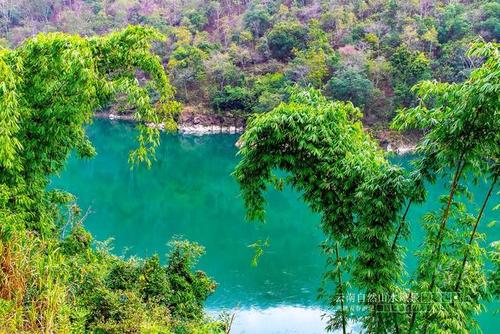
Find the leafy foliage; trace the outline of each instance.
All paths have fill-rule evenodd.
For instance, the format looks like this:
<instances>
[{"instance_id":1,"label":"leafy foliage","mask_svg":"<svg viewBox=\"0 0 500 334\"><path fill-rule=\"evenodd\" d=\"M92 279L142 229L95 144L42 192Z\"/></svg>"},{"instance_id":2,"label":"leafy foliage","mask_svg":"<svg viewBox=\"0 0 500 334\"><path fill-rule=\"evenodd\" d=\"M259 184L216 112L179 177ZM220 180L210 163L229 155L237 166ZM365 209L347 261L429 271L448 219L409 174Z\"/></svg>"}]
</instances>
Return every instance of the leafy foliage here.
<instances>
[{"instance_id":1,"label":"leafy foliage","mask_svg":"<svg viewBox=\"0 0 500 334\"><path fill-rule=\"evenodd\" d=\"M147 123L162 124L168 129L175 128L174 117L180 106L173 99L174 91L168 80L159 57L150 52L154 42L164 39L155 29L131 26L124 30L101 37L86 38L59 33L39 34L13 50L0 50L0 318L0 332L21 333L180 333L186 328L203 333L220 333L226 330L222 323L208 321L204 318L202 303L215 290L215 283L202 272L193 273L194 260L204 252L200 246L186 241L175 241L167 266L161 265L157 256L144 260L126 260L110 255L106 248L95 248L90 234L83 229L80 209L74 203L74 196L59 190L46 190L50 176L60 171L71 151L75 150L80 157L91 157L96 153L85 133L85 128L92 120L93 113L112 104L134 109L139 131L138 148L131 153L129 161L149 163L159 142L159 130Z\"/></svg>"},{"instance_id":2,"label":"leafy foliage","mask_svg":"<svg viewBox=\"0 0 500 334\"><path fill-rule=\"evenodd\" d=\"M321 213L321 224L326 237L322 247L327 257L326 282L332 282L336 287L332 295L326 283L320 290L320 296L327 299L335 312L328 319L328 329L342 329L345 334L347 319L358 318L368 333L406 332L413 333L469 333L479 329L475 317L482 309L481 303L497 292L497 268L487 276L484 262L488 253L480 245L485 236L477 230L497 181L499 150L500 61L498 43L474 44L468 56L484 59L482 65L473 71L464 83L454 84L422 81L413 88L420 104L415 108L401 110L392 125L399 130L414 128L425 129L425 134L418 148L413 171L407 174L399 168L391 165L363 129L359 121L360 113L351 103L327 101L316 89L293 90L288 103L282 103L270 112L252 117L242 138L241 159L234 173L239 183L249 219L264 220L265 192L269 184L276 183L275 168L288 172L284 180L302 193L304 201L315 211ZM406 217L413 203L425 202L425 184L448 176L452 179L447 193L440 198L441 208L425 214L422 223L426 232L422 246L415 254L419 263L414 277L403 275L401 239L408 236ZM477 214L470 212L466 202L470 195L462 180L468 177L475 179L488 178L490 185ZM355 315L343 301L347 284L367 293L365 303L368 307L365 313ZM384 295L404 295L406 299L384 299ZM498 252L494 249L489 255L496 265ZM424 303L417 301L414 296L428 296ZM340 245L344 254L339 254Z\"/></svg>"},{"instance_id":3,"label":"leafy foliage","mask_svg":"<svg viewBox=\"0 0 500 334\"><path fill-rule=\"evenodd\" d=\"M271 111L273 109L288 98L288 88L291 83L283 74L275 73L277 74L268 74L255 78L252 89L257 102L253 104L253 111L258 113Z\"/></svg>"},{"instance_id":4,"label":"leafy foliage","mask_svg":"<svg viewBox=\"0 0 500 334\"><path fill-rule=\"evenodd\" d=\"M251 91L244 87L237 87L225 86L223 90L214 92L212 98L212 103L215 109L220 111L223 110L227 111L231 110L238 111L247 111L251 109L252 105L252 101L253 97Z\"/></svg>"},{"instance_id":5,"label":"leafy foliage","mask_svg":"<svg viewBox=\"0 0 500 334\"><path fill-rule=\"evenodd\" d=\"M276 25L273 28L267 35L267 41L272 57L281 60L286 60L291 57L293 49L301 49L305 46L306 32L305 28L299 22L281 22Z\"/></svg>"},{"instance_id":6,"label":"leafy foliage","mask_svg":"<svg viewBox=\"0 0 500 334\"><path fill-rule=\"evenodd\" d=\"M498 111L500 86L498 79L500 75L500 66L499 47L497 43L475 44L469 52L469 56L485 58L484 63L470 74L470 78L459 84L451 84L432 82L421 82L413 88L420 99L420 105L412 109L401 111L393 122L397 129L426 128L426 134L417 151L420 156L416 163L416 177L434 183L437 175L453 171L448 195L442 197L442 208L436 212L430 212L426 217L424 226L428 233L422 249L418 255L420 261L415 284L416 292L429 291L436 295L443 291L451 291L462 296L461 302L444 305L435 300L431 300L431 305L422 315L415 311L411 313L410 330L436 331L440 329L465 333L474 330L477 326L473 316L481 311L481 301L489 296L484 267L484 249L478 244L482 237L477 231L483 212L497 181L500 137L498 131L500 127ZM487 177L491 183L490 189L483 200L483 204L477 216L468 213L459 195L467 196L468 191L460 181L468 177L476 178ZM449 272L455 273L450 280Z\"/></svg>"},{"instance_id":7,"label":"leafy foliage","mask_svg":"<svg viewBox=\"0 0 500 334\"><path fill-rule=\"evenodd\" d=\"M412 52L404 47L400 47L392 56L390 60L393 67L393 76L395 83L395 93L398 104L407 107L413 104L415 100L415 98L410 89L413 85L422 80L430 79L429 62L425 55L426 54Z\"/></svg>"},{"instance_id":8,"label":"leafy foliage","mask_svg":"<svg viewBox=\"0 0 500 334\"><path fill-rule=\"evenodd\" d=\"M264 220L264 201L263 193L274 178L271 170L278 168L292 174L284 181L304 193L303 198L313 210L321 213L323 229L329 240L338 240L345 249L356 254L350 272L356 287L369 293L379 293L390 290L402 273L399 253L390 246L400 218L398 212L403 204L407 185L401 169L391 166L373 141L363 131L359 119L361 112L350 103L327 101L316 89L292 92L288 103L280 105L268 113L256 116L250 121L249 126L242 138L243 145L240 150L242 158L234 173L240 184L249 219ZM387 319L383 314L372 311L366 325L372 330L379 331L387 327ZM367 301L373 311L377 309L377 301Z\"/></svg>"},{"instance_id":9,"label":"leafy foliage","mask_svg":"<svg viewBox=\"0 0 500 334\"><path fill-rule=\"evenodd\" d=\"M360 107L365 105L373 93L373 89L372 82L368 79L367 75L351 67L347 67L337 72L328 82L325 90L327 94L336 100L346 101L350 101L355 105Z\"/></svg>"},{"instance_id":10,"label":"leafy foliage","mask_svg":"<svg viewBox=\"0 0 500 334\"><path fill-rule=\"evenodd\" d=\"M269 12L265 6L261 4L252 3L252 4L245 13L244 17L243 17L246 28L252 32L255 37L261 37L266 30L270 27L271 23L271 16Z\"/></svg>"}]
</instances>

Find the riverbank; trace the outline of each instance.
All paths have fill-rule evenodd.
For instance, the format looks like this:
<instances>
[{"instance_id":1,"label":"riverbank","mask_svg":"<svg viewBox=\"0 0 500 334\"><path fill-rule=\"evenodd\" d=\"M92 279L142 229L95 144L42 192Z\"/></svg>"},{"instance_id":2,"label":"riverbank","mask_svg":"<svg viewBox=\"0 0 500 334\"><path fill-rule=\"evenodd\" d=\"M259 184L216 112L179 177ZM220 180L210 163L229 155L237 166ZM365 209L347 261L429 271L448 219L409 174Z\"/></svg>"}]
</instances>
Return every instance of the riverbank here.
<instances>
[{"instance_id":1,"label":"riverbank","mask_svg":"<svg viewBox=\"0 0 500 334\"><path fill-rule=\"evenodd\" d=\"M244 132L246 120L240 116L228 113L224 114L216 114L204 106L184 106L184 107L178 119L178 132L182 134L199 136L217 134L240 134ZM367 127L366 129L379 143L381 148L389 152L392 152L398 155L402 155L415 152L417 143L419 139L419 134L415 132L411 132L403 134L383 127ZM134 122L135 120L132 114L128 113L118 113L114 111L96 113L96 118ZM157 126L152 124L150 126Z\"/></svg>"},{"instance_id":2,"label":"riverbank","mask_svg":"<svg viewBox=\"0 0 500 334\"><path fill-rule=\"evenodd\" d=\"M225 134L236 134L243 133L245 128L245 119L242 117L228 113L224 114L215 114L205 107L201 106L185 106L182 111L177 121L178 125L178 131L183 134L194 135ZM97 118L135 122L135 119L131 113L118 113L113 110L101 112L95 114L96 119ZM159 129L163 129L161 125ZM151 124L151 126L157 126L152 124Z\"/></svg>"},{"instance_id":3,"label":"riverbank","mask_svg":"<svg viewBox=\"0 0 500 334\"><path fill-rule=\"evenodd\" d=\"M201 106L185 106L180 115L178 121L179 132L185 134L195 135L218 134L222 133L231 134L243 133L244 132L246 120L242 117L230 113L220 114L216 114L205 107Z\"/></svg>"},{"instance_id":4,"label":"riverbank","mask_svg":"<svg viewBox=\"0 0 500 334\"><path fill-rule=\"evenodd\" d=\"M394 153L398 155L410 154L415 152L417 148L417 144L421 136L419 132L408 132L402 133L389 129L385 128L379 129L369 128L365 128L366 131L370 132L373 137L377 140L381 148L382 148L388 152Z\"/></svg>"}]
</instances>

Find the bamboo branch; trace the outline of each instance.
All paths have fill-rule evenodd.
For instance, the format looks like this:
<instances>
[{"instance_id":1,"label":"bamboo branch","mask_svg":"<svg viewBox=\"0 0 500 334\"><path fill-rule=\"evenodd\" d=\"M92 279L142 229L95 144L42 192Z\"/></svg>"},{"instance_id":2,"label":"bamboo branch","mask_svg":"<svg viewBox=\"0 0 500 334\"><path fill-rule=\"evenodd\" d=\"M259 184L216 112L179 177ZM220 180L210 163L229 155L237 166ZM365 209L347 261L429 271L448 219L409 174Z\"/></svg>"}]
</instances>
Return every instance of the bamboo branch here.
<instances>
[{"instance_id":1,"label":"bamboo branch","mask_svg":"<svg viewBox=\"0 0 500 334\"><path fill-rule=\"evenodd\" d=\"M395 235L394 239L392 243L391 250L394 250L397 243L397 241L404 225L406 220L406 218L413 200L411 198L408 203L402 218L397 231Z\"/></svg>"},{"instance_id":2,"label":"bamboo branch","mask_svg":"<svg viewBox=\"0 0 500 334\"><path fill-rule=\"evenodd\" d=\"M459 180L462 174L465 165L465 161L463 159L465 152L463 152L459 160L452 185L451 186L450 192L447 203L436 239L437 239L437 244L432 254L431 259L432 261L434 257L438 258L441 252L443 234L446 227L446 224L449 217L450 210ZM430 291L434 287L435 281L436 268L433 268L433 273L430 286Z\"/></svg>"},{"instance_id":3,"label":"bamboo branch","mask_svg":"<svg viewBox=\"0 0 500 334\"><path fill-rule=\"evenodd\" d=\"M461 269L455 285L455 292L457 293L460 287L460 283L464 272L466 264L469 254L469 247L474 239L478 226L484 212L487 203L490 197L496 183L497 179L497 175L495 175L494 179L490 187L481 207L472 232L470 238L468 242L468 247L466 248L464 256L462 262Z\"/></svg>"},{"instance_id":4,"label":"bamboo branch","mask_svg":"<svg viewBox=\"0 0 500 334\"><path fill-rule=\"evenodd\" d=\"M411 199L410 199L407 204L406 208L399 225L391 246L391 250L394 251L395 249L396 244L406 220L407 215L411 206L413 200ZM393 314L393 320L396 332L396 334L400 334L400 330L398 320L394 312ZM391 304L391 309L394 311L394 310Z\"/></svg>"},{"instance_id":5,"label":"bamboo branch","mask_svg":"<svg viewBox=\"0 0 500 334\"><path fill-rule=\"evenodd\" d=\"M436 257L437 259L441 252L442 238L446 225L448 219L451 206L459 180L463 171L465 164L464 157L465 149L461 154L459 159L451 186L449 195L445 210L441 221L439 230L436 238L437 242L432 254L429 262L432 263ZM408 332L412 334L415 323L417 313L413 312L410 322ZM429 288L430 293L435 285L436 269L435 265L432 269L432 275L431 282ZM424 331L425 334L427 328Z\"/></svg>"}]
</instances>

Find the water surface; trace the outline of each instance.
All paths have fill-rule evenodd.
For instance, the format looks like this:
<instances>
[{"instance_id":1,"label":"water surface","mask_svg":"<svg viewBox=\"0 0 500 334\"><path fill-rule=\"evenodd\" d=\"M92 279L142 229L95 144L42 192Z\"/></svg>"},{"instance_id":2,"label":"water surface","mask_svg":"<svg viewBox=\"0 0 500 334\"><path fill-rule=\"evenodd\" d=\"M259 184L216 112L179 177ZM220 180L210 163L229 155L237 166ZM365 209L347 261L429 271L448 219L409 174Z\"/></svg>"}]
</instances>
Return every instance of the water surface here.
<instances>
[{"instance_id":1,"label":"water surface","mask_svg":"<svg viewBox=\"0 0 500 334\"><path fill-rule=\"evenodd\" d=\"M215 313L222 309L235 310L237 314L233 332L257 334L298 333L309 334L325 332L320 318L325 306L316 300L316 294L324 267L324 260L318 247L323 238L319 225L319 216L312 213L300 199L300 194L287 187L283 192L269 191L265 225L244 221L245 214L237 183L230 175L238 161L235 135L190 136L163 134L156 161L151 169L141 168L131 170L127 160L129 151L134 148L136 132L131 124L97 119L88 132L99 154L93 160L81 160L71 157L64 172L53 180L52 187L62 188L76 195L83 210L91 210L85 224L98 240L113 238L114 251L118 254L144 256L156 253L163 255L168 251L167 242L174 236L179 235L203 245L207 252L197 265L220 284L216 292L206 304L208 310ZM443 183L430 187L428 205L413 208L410 215L413 233L409 245L410 249L416 249L423 237L417 219L430 207L435 207ZM271 244L255 268L251 266L253 251L247 245L268 238ZM484 333L493 333L494 319L491 312L480 318ZM486 192L486 185L473 188L480 201ZM488 229L489 240L500 239L499 229ZM396 159L398 163L407 164L409 157ZM493 219L489 209L483 222ZM407 264L410 271L414 264L410 259ZM489 202L498 203L497 195Z\"/></svg>"}]
</instances>

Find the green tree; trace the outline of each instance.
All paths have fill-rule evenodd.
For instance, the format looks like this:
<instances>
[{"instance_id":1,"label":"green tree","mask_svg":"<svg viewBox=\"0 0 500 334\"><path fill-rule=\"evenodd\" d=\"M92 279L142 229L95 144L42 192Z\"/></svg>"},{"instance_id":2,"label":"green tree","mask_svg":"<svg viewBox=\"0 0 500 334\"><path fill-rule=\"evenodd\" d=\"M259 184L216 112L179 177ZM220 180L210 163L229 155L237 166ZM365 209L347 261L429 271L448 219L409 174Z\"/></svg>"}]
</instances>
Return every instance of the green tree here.
<instances>
[{"instance_id":1,"label":"green tree","mask_svg":"<svg viewBox=\"0 0 500 334\"><path fill-rule=\"evenodd\" d=\"M471 25L465 15L465 9L463 5L458 3L452 3L445 8L440 21L438 28L439 39L440 43L445 43L451 40L457 40L462 38L471 30Z\"/></svg>"},{"instance_id":2,"label":"green tree","mask_svg":"<svg viewBox=\"0 0 500 334\"><path fill-rule=\"evenodd\" d=\"M222 53L214 53L209 59L205 61L205 65L207 74L207 78L208 82L213 90L221 90L227 85L238 86L242 84L244 80L243 74L239 68L234 65L228 54Z\"/></svg>"},{"instance_id":3,"label":"green tree","mask_svg":"<svg viewBox=\"0 0 500 334\"><path fill-rule=\"evenodd\" d=\"M488 2L483 5L482 10L481 22L478 25L478 27L483 36L488 40L492 40L497 41L500 39L500 3L496 2Z\"/></svg>"},{"instance_id":4,"label":"green tree","mask_svg":"<svg viewBox=\"0 0 500 334\"><path fill-rule=\"evenodd\" d=\"M363 71L358 70L351 66L343 67L338 71L334 75L325 85L325 93L334 99L344 101L349 101L359 107L364 107L373 94L373 85L367 76Z\"/></svg>"},{"instance_id":5,"label":"green tree","mask_svg":"<svg viewBox=\"0 0 500 334\"><path fill-rule=\"evenodd\" d=\"M177 87L182 88L178 93L182 93L182 99L185 101L189 101L193 96L189 94L190 89L200 89L200 84L206 77L204 62L208 56L206 52L195 46L187 44L182 44L177 46L171 54L167 67L171 73L172 81Z\"/></svg>"},{"instance_id":6,"label":"green tree","mask_svg":"<svg viewBox=\"0 0 500 334\"><path fill-rule=\"evenodd\" d=\"M285 71L287 77L292 81L300 84L306 86L310 84L317 88L322 87L326 79L331 73L335 64L337 63L338 59L337 55L330 44L326 33L321 28L318 21L312 21L309 28L307 43L307 48L304 50L294 50L294 59L290 61Z\"/></svg>"},{"instance_id":7,"label":"green tree","mask_svg":"<svg viewBox=\"0 0 500 334\"><path fill-rule=\"evenodd\" d=\"M248 88L244 87L225 86L222 90L218 90L212 93L211 100L212 105L216 111L231 111L248 112L251 110L253 103L253 96L252 92Z\"/></svg>"},{"instance_id":8,"label":"green tree","mask_svg":"<svg viewBox=\"0 0 500 334\"><path fill-rule=\"evenodd\" d=\"M435 183L436 175L451 173L449 191L441 198L442 208L425 216L424 226L427 232L423 247L418 253L419 261L414 287L417 293L424 291L432 293L433 299L443 292L454 292L460 297L458 302L447 304L435 299L430 300L430 306L419 315L418 308L412 310L409 326L410 331L432 331L445 330L456 333L468 333L478 328L474 316L481 311L481 301L488 296L488 287L483 263L485 252L480 246L481 234L477 233L477 227L480 223L482 215L498 177L500 120L498 111L500 86L498 79L500 75L499 44L475 44L467 55L471 57L480 57L486 59L480 68L474 70L465 82L458 84L451 84L426 81L419 84L414 88L421 101L418 107L400 112L394 122L394 126L399 129L419 128L427 130L422 142L418 148L419 158L416 163L416 175L420 179ZM467 195L468 191L461 181L470 177L476 179L480 177L489 178L490 188L477 215L469 213L461 195Z\"/></svg>"},{"instance_id":9,"label":"green tree","mask_svg":"<svg viewBox=\"0 0 500 334\"><path fill-rule=\"evenodd\" d=\"M162 38L155 30L130 26L128 29L99 38L84 38L57 33L37 36L16 49L0 51L0 105L2 109L0 116L0 183L10 190L12 198L31 198L28 202L12 201L12 212L26 212L25 222L28 226L45 234L53 230L55 226L52 206L59 200L68 198L44 190L48 183L48 176L61 170L67 157L74 148L81 157L91 157L95 152L85 133L85 125L90 123L95 110L106 107L111 103L121 103L136 110L135 117L138 122L139 134L138 139L139 147L131 153L130 160L134 162L145 161L149 163L159 141L159 130L149 127L145 123L162 123L169 128L175 127L173 117L180 107L173 99L173 92L159 59L148 51L154 41ZM138 84L135 74L137 68L151 76L144 87Z\"/></svg>"},{"instance_id":10,"label":"green tree","mask_svg":"<svg viewBox=\"0 0 500 334\"><path fill-rule=\"evenodd\" d=\"M271 73L254 78L253 87L253 93L256 98L257 102L253 104L252 109L253 112L261 113L270 111L279 105L283 101L287 100L288 90L291 83L283 74L277 73Z\"/></svg>"},{"instance_id":11,"label":"green tree","mask_svg":"<svg viewBox=\"0 0 500 334\"><path fill-rule=\"evenodd\" d=\"M305 47L307 34L306 30L299 22L279 22L267 33L267 43L272 56L273 57L279 60L288 60L292 55L293 49L301 49Z\"/></svg>"},{"instance_id":12,"label":"green tree","mask_svg":"<svg viewBox=\"0 0 500 334\"><path fill-rule=\"evenodd\" d=\"M252 3L245 12L243 18L244 23L246 29L250 30L256 38L260 37L268 30L271 25L271 16L267 8L266 8L261 4Z\"/></svg>"},{"instance_id":13,"label":"green tree","mask_svg":"<svg viewBox=\"0 0 500 334\"><path fill-rule=\"evenodd\" d=\"M277 182L272 170L276 168L286 171L290 174L284 181L303 193L304 199L311 209L321 214L321 224L328 241L324 248L330 264L338 261L338 254L335 250L336 241L353 256L352 266L342 268L352 276L351 284L370 295L392 291L402 272L400 249L391 245L401 218L399 212L404 202L407 183L402 170L389 164L375 143L363 130L359 119L361 112L350 103L327 101L317 90L293 91L288 103L281 104L269 113L259 114L251 119L243 136L240 152L242 159L234 173L239 183L249 219L264 220L264 193L269 184ZM393 327L393 319L386 313L376 311L381 305L381 301L376 298L365 301L370 310L364 319L365 326L371 332L381 333ZM343 283L338 279L339 268L335 266L332 272L325 273L325 278L335 283L338 292ZM323 294L330 300L339 297L331 294ZM338 317L345 317L346 309L341 309Z\"/></svg>"},{"instance_id":14,"label":"green tree","mask_svg":"<svg viewBox=\"0 0 500 334\"><path fill-rule=\"evenodd\" d=\"M441 49L441 53L439 58L434 60L433 67L435 68L434 77L440 81L449 82L462 82L469 76L473 66L472 60L466 56L469 45L468 41L459 40L461 41L457 41L446 43Z\"/></svg>"},{"instance_id":15,"label":"green tree","mask_svg":"<svg viewBox=\"0 0 500 334\"><path fill-rule=\"evenodd\" d=\"M395 51L389 59L392 67L392 71L395 99L397 106L402 106L407 107L411 105L415 102L415 95L411 92L411 88L418 82L422 80L430 79L430 63L425 54L408 50L408 48L401 46Z\"/></svg>"},{"instance_id":16,"label":"green tree","mask_svg":"<svg viewBox=\"0 0 500 334\"><path fill-rule=\"evenodd\" d=\"M175 129L174 117L180 106L173 99L173 91L159 58L151 52L153 42L163 40L163 36L153 29L131 26L124 30L100 37L86 38L58 33L37 35L14 50L0 50L0 316L0 333L81 333L85 332L126 333L150 332L163 333L185 329L189 332L220 333L228 331L222 324L209 322L203 319L202 303L215 288L213 281L200 272L192 273L193 261L203 252L200 246L183 241L175 242L168 266L160 266L157 256L144 261L126 260L110 255L106 248L94 246L91 235L83 229L81 211L74 203L74 197L60 190L47 190L50 176L60 171L70 153L75 150L80 157L91 157L95 151L85 132L86 126L91 123L94 112L112 103L133 109L138 129L138 148L130 153L130 163L149 162L159 142L158 124ZM71 229L70 235L65 235L66 227ZM143 74L139 83L138 72Z\"/></svg>"},{"instance_id":17,"label":"green tree","mask_svg":"<svg viewBox=\"0 0 500 334\"><path fill-rule=\"evenodd\" d=\"M139 147L129 155L132 162L144 161L148 162L159 142L159 130L146 126L146 123L163 123L169 128L175 127L173 116L179 108L178 104L172 101L173 91L158 57L143 50L150 50L153 41L162 38L156 31L144 28L132 27L101 38L83 38L61 34L38 35L13 51L2 50L0 62L3 69L0 99L2 110L0 121L3 130L0 136L0 182L11 188L13 197L20 191L38 205L30 205L32 217L28 219L32 227L43 231L54 226L39 220L49 219L43 213L47 208L42 203L50 203L50 194L45 192L48 176L61 170L68 155L74 149L83 157L92 156L95 152L85 134L84 125L91 122L93 113L98 108L103 108L112 103L121 103L136 110L135 114L140 132L138 137ZM139 85L135 76L136 68L149 73L151 78L145 87Z\"/></svg>"},{"instance_id":18,"label":"green tree","mask_svg":"<svg viewBox=\"0 0 500 334\"><path fill-rule=\"evenodd\" d=\"M194 30L200 31L208 24L208 20L207 15L204 9L192 9L185 12L184 15L188 18L190 25L193 29Z\"/></svg>"}]
</instances>

